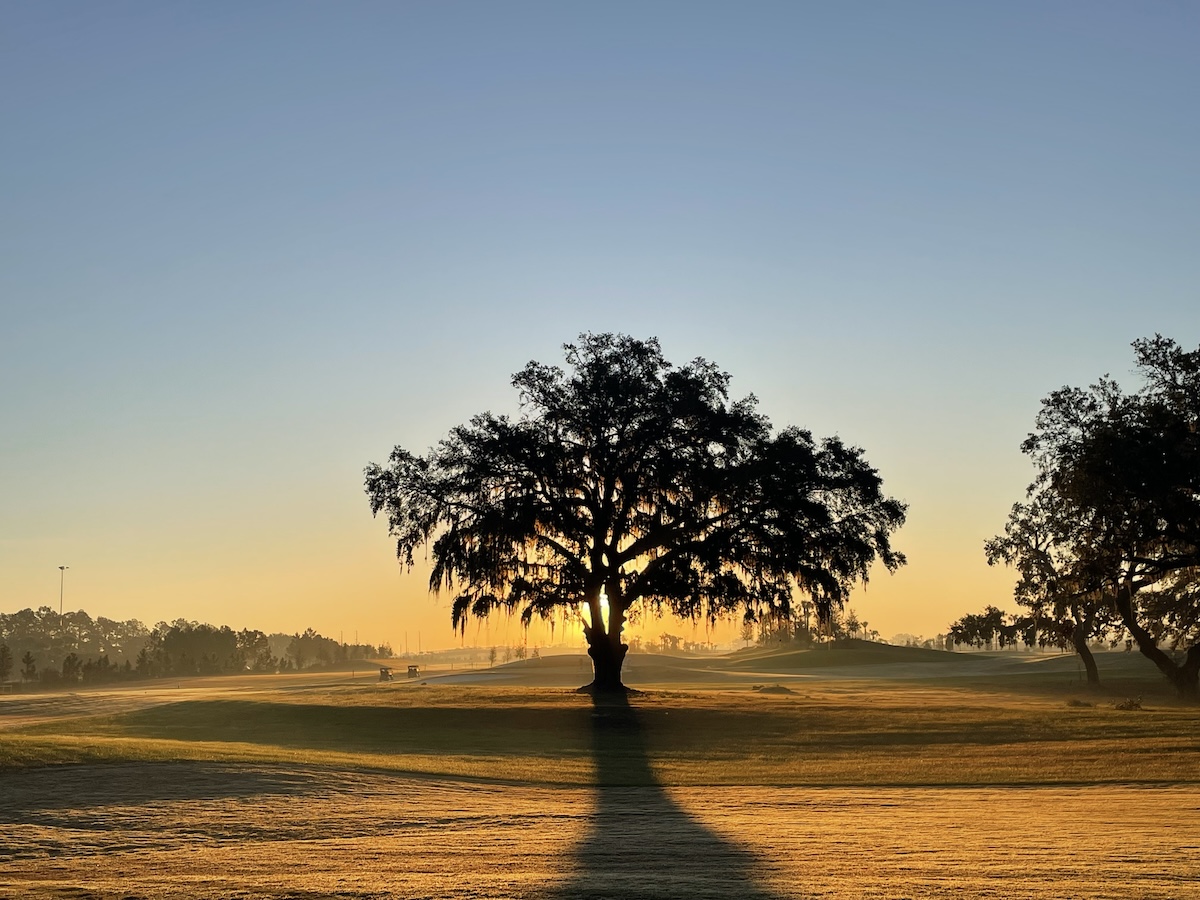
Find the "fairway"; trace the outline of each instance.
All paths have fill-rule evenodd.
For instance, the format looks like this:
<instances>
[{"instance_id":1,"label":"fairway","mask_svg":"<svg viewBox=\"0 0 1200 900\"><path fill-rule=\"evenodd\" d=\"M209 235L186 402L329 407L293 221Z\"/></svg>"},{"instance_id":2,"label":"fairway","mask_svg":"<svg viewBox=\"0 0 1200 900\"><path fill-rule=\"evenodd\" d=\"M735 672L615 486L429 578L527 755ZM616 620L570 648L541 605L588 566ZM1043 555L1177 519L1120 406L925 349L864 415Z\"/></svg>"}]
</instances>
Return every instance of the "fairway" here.
<instances>
[{"instance_id":1,"label":"fairway","mask_svg":"<svg viewBox=\"0 0 1200 900\"><path fill-rule=\"evenodd\" d=\"M571 658L390 685L336 678L217 679L73 694L17 695L0 699L0 897L753 898L963 897L1200 898L1200 710L1175 704L1145 673L1112 671L1115 682L1143 692L1143 710L1115 709L1118 694L1088 695L1070 682L1069 658L1029 673L980 657L914 673L916 654L893 666L845 656L826 668L785 656L745 654L725 660L641 660L642 672L674 670L677 681L647 684L625 704L600 704L548 682L556 665L568 679L578 664Z\"/></svg>"}]
</instances>

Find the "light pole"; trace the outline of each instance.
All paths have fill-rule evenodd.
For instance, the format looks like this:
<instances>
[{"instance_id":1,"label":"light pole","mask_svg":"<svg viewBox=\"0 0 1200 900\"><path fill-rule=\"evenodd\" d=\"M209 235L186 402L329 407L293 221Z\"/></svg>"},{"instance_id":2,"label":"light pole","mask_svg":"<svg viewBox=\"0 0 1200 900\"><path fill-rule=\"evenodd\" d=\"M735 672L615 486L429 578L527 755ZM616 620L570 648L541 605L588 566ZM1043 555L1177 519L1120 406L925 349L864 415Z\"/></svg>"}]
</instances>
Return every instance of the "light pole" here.
<instances>
[{"instance_id":1,"label":"light pole","mask_svg":"<svg viewBox=\"0 0 1200 900\"><path fill-rule=\"evenodd\" d=\"M60 618L62 617L63 611L63 592L65 580L65 570L69 568L69 566L59 566L60 572Z\"/></svg>"}]
</instances>

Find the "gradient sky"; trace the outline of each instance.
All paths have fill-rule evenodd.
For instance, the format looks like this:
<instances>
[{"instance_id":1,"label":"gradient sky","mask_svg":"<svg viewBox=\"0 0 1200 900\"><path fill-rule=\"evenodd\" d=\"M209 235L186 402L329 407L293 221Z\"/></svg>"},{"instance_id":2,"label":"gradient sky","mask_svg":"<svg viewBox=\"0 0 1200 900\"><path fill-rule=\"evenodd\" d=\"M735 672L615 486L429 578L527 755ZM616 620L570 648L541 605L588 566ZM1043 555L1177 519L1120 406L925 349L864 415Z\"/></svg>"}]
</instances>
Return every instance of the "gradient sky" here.
<instances>
[{"instance_id":1,"label":"gradient sky","mask_svg":"<svg viewBox=\"0 0 1200 900\"><path fill-rule=\"evenodd\" d=\"M1032 475L1018 447L1048 391L1132 369L1131 340L1159 331L1193 348L1200 340L1200 6L1187 2L1067 3L36 2L0 7L0 612L58 603L59 565L67 564L66 606L114 618L191 619L271 631L304 629L427 648L454 644L446 598L429 598L422 575L400 575L385 525L369 516L361 470L399 444L419 453L473 413L516 411L509 376L530 360L561 361L560 345L586 330L659 337L670 360L714 359L777 425L795 424L857 443L911 513L896 541L911 563L894 577L881 572L850 603L878 631L932 634L989 602L1011 609L1012 572L987 569L982 550ZM500 621L467 633L467 643L515 642L520 628Z\"/></svg>"}]
</instances>

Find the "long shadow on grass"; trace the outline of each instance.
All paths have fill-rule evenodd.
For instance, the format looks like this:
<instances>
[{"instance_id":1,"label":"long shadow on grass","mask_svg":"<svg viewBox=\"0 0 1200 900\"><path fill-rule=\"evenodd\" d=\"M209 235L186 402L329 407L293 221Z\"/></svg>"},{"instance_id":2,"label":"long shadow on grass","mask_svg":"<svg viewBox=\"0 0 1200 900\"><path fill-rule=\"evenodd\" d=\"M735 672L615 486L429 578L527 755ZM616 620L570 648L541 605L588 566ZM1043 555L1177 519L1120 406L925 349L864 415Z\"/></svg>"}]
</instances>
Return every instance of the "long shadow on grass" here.
<instances>
[{"instance_id":1,"label":"long shadow on grass","mask_svg":"<svg viewBox=\"0 0 1200 900\"><path fill-rule=\"evenodd\" d=\"M195 700L163 705L115 717L117 733L158 739L249 743L295 749L388 754L398 753L465 754L499 758L517 755L583 754L586 749L586 723L576 709L500 706L440 707L346 706L239 700Z\"/></svg>"},{"instance_id":2,"label":"long shadow on grass","mask_svg":"<svg viewBox=\"0 0 1200 900\"><path fill-rule=\"evenodd\" d=\"M575 876L551 893L552 900L665 900L669 898L776 900L776 896L756 884L752 872L762 865L753 855L713 833L676 804L658 782L650 764L642 715L623 698L594 698L592 744L597 776L596 807L587 833L575 852Z\"/></svg>"},{"instance_id":3,"label":"long shadow on grass","mask_svg":"<svg viewBox=\"0 0 1200 900\"><path fill-rule=\"evenodd\" d=\"M23 821L22 817L32 811L114 805L129 806L171 800L224 799L246 800L261 795L295 795L306 791L314 780L311 775L278 769L208 761L157 761L153 762L67 765L0 772L0 824Z\"/></svg>"}]
</instances>

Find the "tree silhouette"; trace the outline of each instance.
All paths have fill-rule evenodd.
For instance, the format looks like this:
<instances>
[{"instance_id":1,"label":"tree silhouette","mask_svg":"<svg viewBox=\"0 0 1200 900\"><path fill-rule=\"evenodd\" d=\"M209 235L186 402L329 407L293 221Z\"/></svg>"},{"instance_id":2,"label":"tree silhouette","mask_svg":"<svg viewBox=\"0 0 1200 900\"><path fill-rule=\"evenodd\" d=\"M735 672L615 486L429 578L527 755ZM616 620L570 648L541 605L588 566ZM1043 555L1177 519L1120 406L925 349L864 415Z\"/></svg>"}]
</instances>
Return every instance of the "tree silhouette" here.
<instances>
[{"instance_id":1,"label":"tree silhouette","mask_svg":"<svg viewBox=\"0 0 1200 900\"><path fill-rule=\"evenodd\" d=\"M791 615L794 593L812 597L819 618L826 619L877 559L892 571L905 561L890 545L890 534L903 523L905 505L882 494L880 477L857 448L792 427L775 433L752 397L731 402L728 375L703 358L677 368L664 359L658 342L611 334L585 334L565 348L567 370L532 361L512 378L524 410L517 420L484 412L453 431L424 457L396 447L386 467L372 464L366 468L366 488L373 514L385 513L401 564L411 568L417 547L432 547L431 590L453 590L452 622L457 627L499 609L520 609L523 621L565 610L580 614L594 668L593 690L618 690L626 646L621 637L631 607L711 620L739 611L752 619L763 613Z\"/></svg>"},{"instance_id":2,"label":"tree silhouette","mask_svg":"<svg viewBox=\"0 0 1200 900\"><path fill-rule=\"evenodd\" d=\"M1140 649L1186 697L1200 698L1200 624L1197 620L1196 586L1200 580L1200 349L1186 353L1173 341L1158 335L1133 342L1138 369L1145 382L1136 393L1127 393L1107 375L1087 389L1063 387L1044 400L1033 431L1022 446L1039 470L1031 491L1053 494L1068 535L1076 590L1102 592ZM1180 662L1168 650L1184 653Z\"/></svg>"},{"instance_id":3,"label":"tree silhouette","mask_svg":"<svg viewBox=\"0 0 1200 900\"><path fill-rule=\"evenodd\" d=\"M70 653L65 657L61 668L61 672L63 680L70 683L76 682L80 679L82 670L82 660L74 653Z\"/></svg>"},{"instance_id":4,"label":"tree silhouette","mask_svg":"<svg viewBox=\"0 0 1200 900\"><path fill-rule=\"evenodd\" d=\"M1081 526L1055 493L1042 486L1033 486L1026 503L1014 504L1003 534L984 543L989 566L1003 563L1015 567L1019 576L1014 588L1014 599L1031 613L1031 630L1050 635L1054 644L1069 641L1084 664L1089 684L1099 684L1099 671L1088 643L1090 639L1107 635L1119 621L1104 594L1081 568L1082 562L1075 550Z\"/></svg>"},{"instance_id":5,"label":"tree silhouette","mask_svg":"<svg viewBox=\"0 0 1200 900\"><path fill-rule=\"evenodd\" d=\"M1002 648L1010 644L1015 644L1018 628L1016 624L1006 622L1006 614L995 606L987 605L981 614L967 614L949 626L948 633L953 643L990 649L994 647Z\"/></svg>"}]
</instances>

